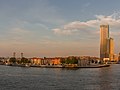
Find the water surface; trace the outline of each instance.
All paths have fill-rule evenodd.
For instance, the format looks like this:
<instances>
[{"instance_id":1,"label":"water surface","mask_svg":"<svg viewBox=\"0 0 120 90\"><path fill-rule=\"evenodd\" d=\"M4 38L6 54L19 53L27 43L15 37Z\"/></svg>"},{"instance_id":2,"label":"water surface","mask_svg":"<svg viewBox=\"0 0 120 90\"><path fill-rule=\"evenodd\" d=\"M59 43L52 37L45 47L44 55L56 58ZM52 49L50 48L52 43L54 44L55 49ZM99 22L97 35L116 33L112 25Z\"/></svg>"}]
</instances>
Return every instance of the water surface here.
<instances>
[{"instance_id":1,"label":"water surface","mask_svg":"<svg viewBox=\"0 0 120 90\"><path fill-rule=\"evenodd\" d=\"M120 64L116 64L109 67L99 68L90 68L74 69L70 69L52 68L34 68L18 67L4 66L0 65L0 90L120 90Z\"/></svg>"}]
</instances>

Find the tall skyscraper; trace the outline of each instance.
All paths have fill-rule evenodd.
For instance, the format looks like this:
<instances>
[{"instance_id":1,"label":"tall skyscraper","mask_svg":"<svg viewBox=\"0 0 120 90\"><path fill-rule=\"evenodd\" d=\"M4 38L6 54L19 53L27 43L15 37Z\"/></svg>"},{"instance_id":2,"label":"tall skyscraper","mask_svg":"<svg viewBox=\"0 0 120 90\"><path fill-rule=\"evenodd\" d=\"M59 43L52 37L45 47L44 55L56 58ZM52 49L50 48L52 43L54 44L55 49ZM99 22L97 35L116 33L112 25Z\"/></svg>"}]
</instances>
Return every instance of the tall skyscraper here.
<instances>
[{"instance_id":1,"label":"tall skyscraper","mask_svg":"<svg viewBox=\"0 0 120 90\"><path fill-rule=\"evenodd\" d=\"M113 61L114 57L114 39L113 38L109 38L108 41L108 49L109 57L110 61Z\"/></svg>"},{"instance_id":2,"label":"tall skyscraper","mask_svg":"<svg viewBox=\"0 0 120 90\"><path fill-rule=\"evenodd\" d=\"M102 60L104 58L109 58L108 48L108 44L109 32L109 25L100 25L100 59Z\"/></svg>"}]
</instances>

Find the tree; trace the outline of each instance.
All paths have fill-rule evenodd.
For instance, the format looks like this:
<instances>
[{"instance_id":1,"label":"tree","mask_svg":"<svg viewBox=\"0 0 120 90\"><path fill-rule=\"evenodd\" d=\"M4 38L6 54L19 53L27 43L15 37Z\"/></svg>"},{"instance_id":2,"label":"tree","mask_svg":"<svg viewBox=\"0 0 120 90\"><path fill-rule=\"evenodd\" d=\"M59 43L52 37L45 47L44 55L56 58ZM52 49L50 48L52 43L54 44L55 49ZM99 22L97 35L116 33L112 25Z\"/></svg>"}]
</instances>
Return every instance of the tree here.
<instances>
[{"instance_id":1,"label":"tree","mask_svg":"<svg viewBox=\"0 0 120 90\"><path fill-rule=\"evenodd\" d=\"M77 61L76 57L68 57L65 61L66 64L78 64L78 59Z\"/></svg>"},{"instance_id":2,"label":"tree","mask_svg":"<svg viewBox=\"0 0 120 90\"><path fill-rule=\"evenodd\" d=\"M15 57L11 57L9 60L10 63L15 63L16 62L16 58Z\"/></svg>"},{"instance_id":3,"label":"tree","mask_svg":"<svg viewBox=\"0 0 120 90\"><path fill-rule=\"evenodd\" d=\"M70 64L70 59L68 57L65 61L66 64Z\"/></svg>"},{"instance_id":4,"label":"tree","mask_svg":"<svg viewBox=\"0 0 120 90\"><path fill-rule=\"evenodd\" d=\"M28 58L22 57L21 59L21 63L25 64L26 63L30 63L30 60L26 59Z\"/></svg>"},{"instance_id":5,"label":"tree","mask_svg":"<svg viewBox=\"0 0 120 90\"><path fill-rule=\"evenodd\" d=\"M61 58L60 62L61 64L65 64L65 59Z\"/></svg>"},{"instance_id":6,"label":"tree","mask_svg":"<svg viewBox=\"0 0 120 90\"><path fill-rule=\"evenodd\" d=\"M74 57L72 59L72 64L78 64L78 60Z\"/></svg>"}]
</instances>

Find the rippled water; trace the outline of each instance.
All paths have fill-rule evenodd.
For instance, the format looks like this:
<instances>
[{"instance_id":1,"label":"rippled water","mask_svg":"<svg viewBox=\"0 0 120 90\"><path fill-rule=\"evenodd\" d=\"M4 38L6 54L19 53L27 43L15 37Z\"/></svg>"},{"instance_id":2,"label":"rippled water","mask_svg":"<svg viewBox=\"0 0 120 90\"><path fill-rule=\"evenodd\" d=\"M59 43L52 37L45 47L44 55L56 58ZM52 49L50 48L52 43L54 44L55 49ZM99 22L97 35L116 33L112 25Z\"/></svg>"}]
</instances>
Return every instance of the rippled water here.
<instances>
[{"instance_id":1,"label":"rippled water","mask_svg":"<svg viewBox=\"0 0 120 90\"><path fill-rule=\"evenodd\" d=\"M94 68L70 69L52 68L32 68L18 67L4 66L0 66L0 90L120 90L120 64L116 64L109 67L101 68Z\"/></svg>"}]
</instances>

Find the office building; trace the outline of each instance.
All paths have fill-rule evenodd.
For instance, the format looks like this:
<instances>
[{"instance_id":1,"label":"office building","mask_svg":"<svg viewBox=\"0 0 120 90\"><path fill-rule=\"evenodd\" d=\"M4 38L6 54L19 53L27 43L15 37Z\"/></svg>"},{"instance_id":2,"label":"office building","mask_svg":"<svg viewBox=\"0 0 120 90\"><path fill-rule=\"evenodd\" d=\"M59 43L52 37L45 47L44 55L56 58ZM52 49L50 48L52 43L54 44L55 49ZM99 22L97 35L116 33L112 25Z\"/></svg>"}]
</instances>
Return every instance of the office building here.
<instances>
[{"instance_id":1,"label":"office building","mask_svg":"<svg viewBox=\"0 0 120 90\"><path fill-rule=\"evenodd\" d=\"M109 60L112 61L114 60L114 39L113 38L109 38L108 41L108 50L109 56Z\"/></svg>"},{"instance_id":2,"label":"office building","mask_svg":"<svg viewBox=\"0 0 120 90\"><path fill-rule=\"evenodd\" d=\"M109 32L109 25L100 25L100 59L103 60L103 58L109 58L109 55L108 50L109 52L108 48L108 44Z\"/></svg>"}]
</instances>

